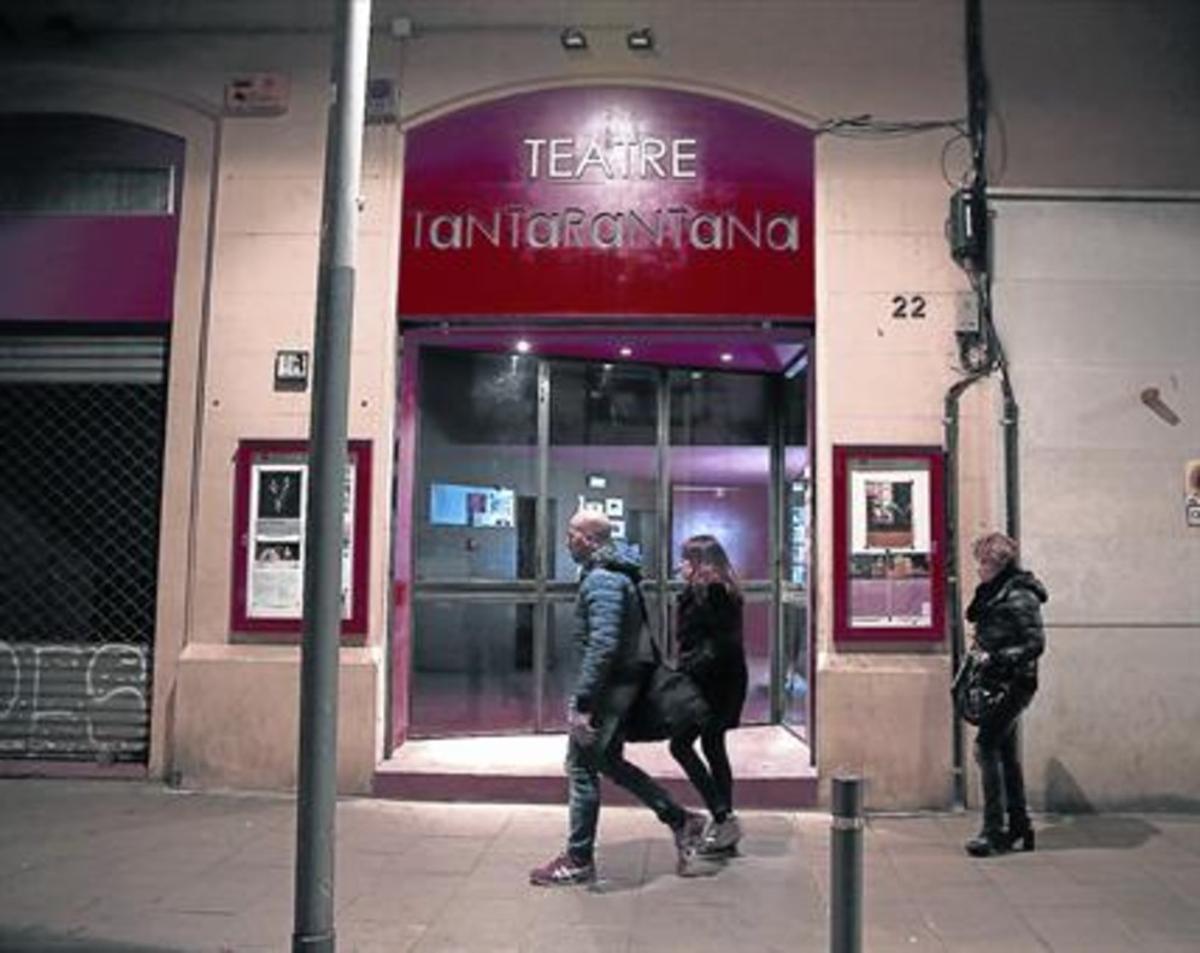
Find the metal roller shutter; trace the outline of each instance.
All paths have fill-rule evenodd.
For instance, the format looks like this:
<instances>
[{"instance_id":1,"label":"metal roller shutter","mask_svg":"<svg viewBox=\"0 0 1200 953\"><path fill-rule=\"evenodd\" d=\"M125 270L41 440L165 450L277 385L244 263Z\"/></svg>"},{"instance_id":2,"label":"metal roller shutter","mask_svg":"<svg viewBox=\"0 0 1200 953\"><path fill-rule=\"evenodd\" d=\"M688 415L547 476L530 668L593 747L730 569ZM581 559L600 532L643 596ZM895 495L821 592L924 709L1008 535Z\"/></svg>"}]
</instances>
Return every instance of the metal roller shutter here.
<instances>
[{"instance_id":1,"label":"metal roller shutter","mask_svg":"<svg viewBox=\"0 0 1200 953\"><path fill-rule=\"evenodd\" d=\"M166 340L160 337L0 337L0 723L0 758L144 763L148 753L150 689L155 612L165 396Z\"/></svg>"}]
</instances>

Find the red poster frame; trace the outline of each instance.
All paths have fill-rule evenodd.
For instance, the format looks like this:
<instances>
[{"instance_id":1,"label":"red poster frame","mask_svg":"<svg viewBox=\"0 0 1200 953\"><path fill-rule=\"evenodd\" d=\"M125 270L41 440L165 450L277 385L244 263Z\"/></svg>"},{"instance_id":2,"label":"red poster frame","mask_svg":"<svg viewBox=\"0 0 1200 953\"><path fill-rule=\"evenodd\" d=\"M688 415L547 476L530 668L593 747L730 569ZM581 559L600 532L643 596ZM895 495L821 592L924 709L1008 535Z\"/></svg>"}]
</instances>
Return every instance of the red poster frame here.
<instances>
[{"instance_id":1,"label":"red poster frame","mask_svg":"<svg viewBox=\"0 0 1200 953\"><path fill-rule=\"evenodd\" d=\"M255 618L248 615L247 571L249 556L249 536L252 466L256 460L270 456L308 454L308 441L289 440L250 439L239 441L235 459L234 514L230 619L231 633L244 641L296 643L302 631L302 618ZM370 440L349 440L347 457L354 466L355 478L354 547L352 570L352 613L341 625L342 644L363 644L368 630L372 449Z\"/></svg>"},{"instance_id":2,"label":"red poster frame","mask_svg":"<svg viewBox=\"0 0 1200 953\"><path fill-rule=\"evenodd\" d=\"M941 641L946 633L945 564L944 453L940 447L918 446L834 445L833 450L833 502L834 641L843 645L879 643L928 643ZM850 573L849 554L851 533L850 476L858 461L883 462L900 460L919 461L928 465L930 478L929 504L930 530L931 625L908 627L853 625L850 619Z\"/></svg>"}]
</instances>

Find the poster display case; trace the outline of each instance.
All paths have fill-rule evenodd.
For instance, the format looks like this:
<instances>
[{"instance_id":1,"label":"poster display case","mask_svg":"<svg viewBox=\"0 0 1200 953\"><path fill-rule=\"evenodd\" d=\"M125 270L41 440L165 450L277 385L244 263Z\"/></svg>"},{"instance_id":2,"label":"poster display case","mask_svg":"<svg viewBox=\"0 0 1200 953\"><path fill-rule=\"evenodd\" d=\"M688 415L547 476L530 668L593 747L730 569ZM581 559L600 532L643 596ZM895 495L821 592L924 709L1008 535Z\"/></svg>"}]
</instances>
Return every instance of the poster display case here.
<instances>
[{"instance_id":1,"label":"poster display case","mask_svg":"<svg viewBox=\"0 0 1200 953\"><path fill-rule=\"evenodd\" d=\"M307 443L302 441L241 440L235 459L235 504L231 628L235 634L265 637L269 640L294 641L301 631L308 480ZM367 631L370 486L370 441L349 441L345 479L341 557L343 640L360 642Z\"/></svg>"},{"instance_id":2,"label":"poster display case","mask_svg":"<svg viewBox=\"0 0 1200 953\"><path fill-rule=\"evenodd\" d=\"M910 641L941 641L945 627L943 514L942 499L943 460L940 448L835 446L834 451L834 551L835 640L839 642Z\"/></svg>"}]
</instances>

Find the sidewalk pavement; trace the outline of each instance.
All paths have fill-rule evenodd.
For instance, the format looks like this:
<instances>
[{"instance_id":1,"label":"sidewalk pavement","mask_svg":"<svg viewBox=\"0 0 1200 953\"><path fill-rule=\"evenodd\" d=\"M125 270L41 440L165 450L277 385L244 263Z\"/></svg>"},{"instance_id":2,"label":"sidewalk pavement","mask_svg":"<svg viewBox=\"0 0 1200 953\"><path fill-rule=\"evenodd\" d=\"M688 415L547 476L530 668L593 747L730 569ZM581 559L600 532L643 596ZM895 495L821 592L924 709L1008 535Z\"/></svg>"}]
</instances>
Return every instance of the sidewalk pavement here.
<instances>
[{"instance_id":1,"label":"sidewalk pavement","mask_svg":"<svg viewBox=\"0 0 1200 953\"><path fill-rule=\"evenodd\" d=\"M339 803L336 897L337 949L399 953L592 953L734 953L828 951L829 817L823 813L746 812L742 855L695 878L676 877L670 837L646 811L630 808L604 809L601 820L600 881L595 887L537 888L527 885L527 871L561 849L566 819L564 806L438 804L352 799ZM177 792L142 782L0 780L0 950L123 953L158 951L288 951L292 927L294 802L279 795ZM1200 948L1200 815L1038 816L1038 851L984 860L966 858L960 844L978 827L977 813L870 817L865 836L865 939L866 952L921 951L1193 953Z\"/></svg>"}]
</instances>

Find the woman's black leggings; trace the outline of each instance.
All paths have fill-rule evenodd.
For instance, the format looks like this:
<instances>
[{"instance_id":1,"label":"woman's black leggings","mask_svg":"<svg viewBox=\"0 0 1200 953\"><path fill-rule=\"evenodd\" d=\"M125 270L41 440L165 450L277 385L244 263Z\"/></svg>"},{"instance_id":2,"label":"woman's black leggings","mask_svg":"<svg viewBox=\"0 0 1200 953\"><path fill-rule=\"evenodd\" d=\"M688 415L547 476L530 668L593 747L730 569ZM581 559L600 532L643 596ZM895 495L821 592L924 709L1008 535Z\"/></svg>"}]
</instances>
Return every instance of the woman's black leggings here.
<instances>
[{"instance_id":1,"label":"woman's black leggings","mask_svg":"<svg viewBox=\"0 0 1200 953\"><path fill-rule=\"evenodd\" d=\"M986 832L997 833L1004 829L1004 818L1007 811L1010 829L1023 831L1029 824L1022 767L1018 756L1017 741L1017 727L1020 714L1032 699L1035 690L1019 683L1011 689L1007 698L979 729L976 737L975 750L983 791L983 825Z\"/></svg>"},{"instance_id":2,"label":"woman's black leggings","mask_svg":"<svg viewBox=\"0 0 1200 953\"><path fill-rule=\"evenodd\" d=\"M684 770L693 785L700 794L714 819L723 820L731 811L733 806L732 797L733 781L732 772L725 744L725 728L719 728L702 731L695 727L672 739L670 743L671 754ZM694 746L699 737L707 766L696 753Z\"/></svg>"}]
</instances>

